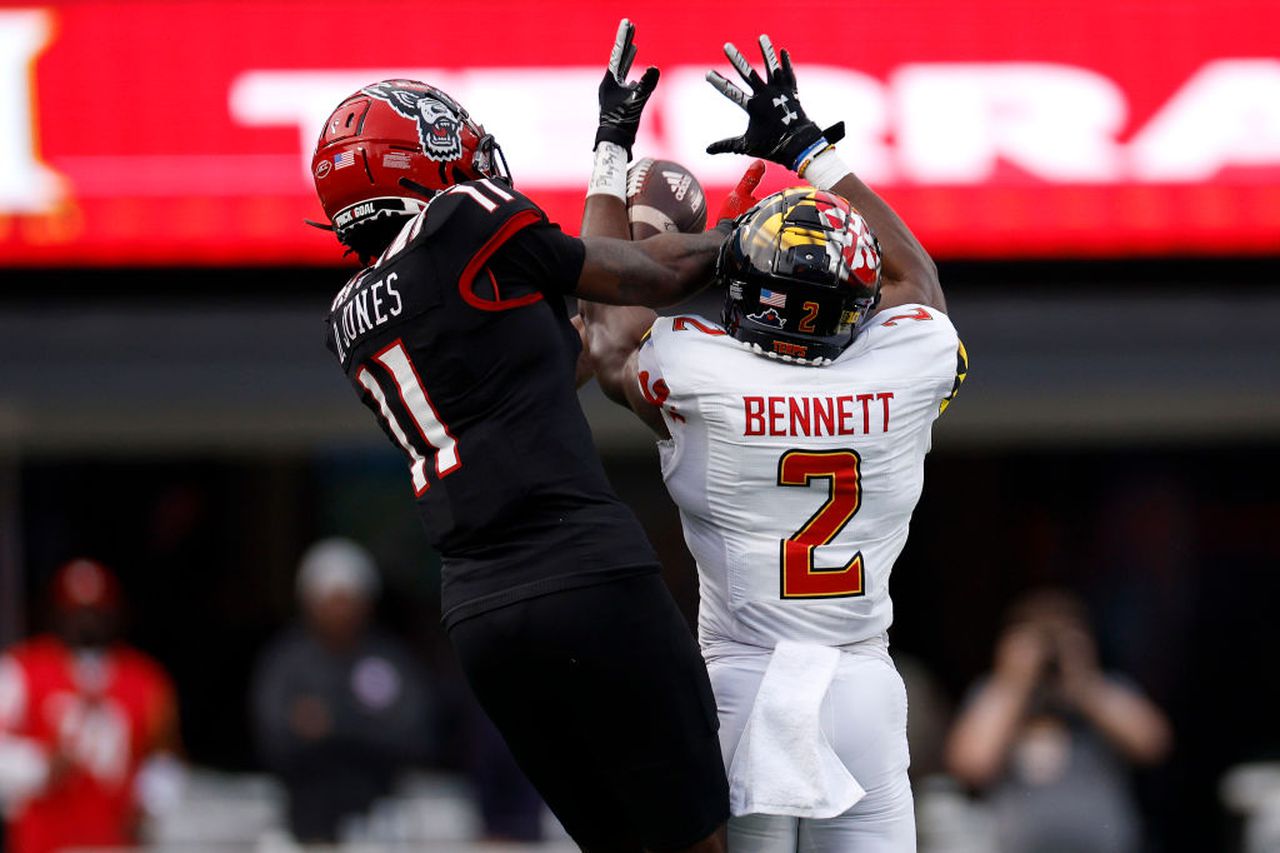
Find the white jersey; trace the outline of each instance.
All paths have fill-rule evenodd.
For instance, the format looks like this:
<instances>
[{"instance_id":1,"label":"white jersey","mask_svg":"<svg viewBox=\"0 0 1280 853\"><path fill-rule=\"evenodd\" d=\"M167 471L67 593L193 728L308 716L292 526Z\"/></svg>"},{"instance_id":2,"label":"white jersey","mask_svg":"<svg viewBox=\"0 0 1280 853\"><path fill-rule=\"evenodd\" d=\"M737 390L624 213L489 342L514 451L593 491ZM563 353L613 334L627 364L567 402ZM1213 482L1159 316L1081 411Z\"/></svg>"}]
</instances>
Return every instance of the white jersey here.
<instances>
[{"instance_id":1,"label":"white jersey","mask_svg":"<svg viewBox=\"0 0 1280 853\"><path fill-rule=\"evenodd\" d=\"M698 637L709 659L728 644L773 648L781 638L841 647L881 634L892 623L889 574L907 539L910 518L922 490L924 458L930 447L932 423L957 390L966 370L963 348L949 319L937 309L908 304L879 312L832 365L819 368L800 366L757 356L715 324L698 317L659 317L639 353L639 381L648 400L660 405L673 438L659 443L665 482L681 513L686 542L698 565L701 590Z\"/></svg>"}]
</instances>

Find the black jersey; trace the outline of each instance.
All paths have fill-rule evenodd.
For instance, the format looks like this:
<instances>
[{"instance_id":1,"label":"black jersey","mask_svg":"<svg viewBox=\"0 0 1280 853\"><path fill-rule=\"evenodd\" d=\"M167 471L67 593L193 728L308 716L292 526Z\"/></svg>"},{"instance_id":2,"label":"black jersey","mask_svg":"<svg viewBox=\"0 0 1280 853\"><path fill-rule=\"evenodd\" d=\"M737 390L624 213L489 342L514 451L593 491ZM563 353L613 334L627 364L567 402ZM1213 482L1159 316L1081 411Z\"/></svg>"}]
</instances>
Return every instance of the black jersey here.
<instances>
[{"instance_id":1,"label":"black jersey","mask_svg":"<svg viewBox=\"0 0 1280 853\"><path fill-rule=\"evenodd\" d=\"M336 295L328 320L327 343L388 436L407 456L413 488L431 541L444 557L442 607L446 624L484 610L543 593L656 569L656 558L641 527L607 482L576 394L574 375L581 342L567 315L563 297L575 287L584 259L584 245L548 222L539 207L511 188L483 180L459 184L434 198L423 213L409 223L375 265L360 272Z\"/></svg>"}]
</instances>

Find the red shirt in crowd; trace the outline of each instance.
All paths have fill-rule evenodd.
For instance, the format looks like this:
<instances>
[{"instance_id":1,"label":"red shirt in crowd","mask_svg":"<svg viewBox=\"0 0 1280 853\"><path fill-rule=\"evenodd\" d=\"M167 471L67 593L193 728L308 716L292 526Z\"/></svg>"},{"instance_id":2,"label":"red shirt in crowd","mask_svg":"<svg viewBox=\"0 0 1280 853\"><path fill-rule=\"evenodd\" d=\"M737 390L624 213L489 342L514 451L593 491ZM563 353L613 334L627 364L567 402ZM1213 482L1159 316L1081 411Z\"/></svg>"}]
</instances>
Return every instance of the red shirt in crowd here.
<instances>
[{"instance_id":1,"label":"red shirt in crowd","mask_svg":"<svg viewBox=\"0 0 1280 853\"><path fill-rule=\"evenodd\" d=\"M96 653L78 652L54 636L39 636L10 648L0 659L0 739L23 742L43 755L47 770L45 782L8 805L8 853L47 853L71 846L120 846L134 843L138 809L133 783L140 766L152 751L168 745L177 716L171 682L158 664L142 653L118 643Z\"/></svg>"}]
</instances>

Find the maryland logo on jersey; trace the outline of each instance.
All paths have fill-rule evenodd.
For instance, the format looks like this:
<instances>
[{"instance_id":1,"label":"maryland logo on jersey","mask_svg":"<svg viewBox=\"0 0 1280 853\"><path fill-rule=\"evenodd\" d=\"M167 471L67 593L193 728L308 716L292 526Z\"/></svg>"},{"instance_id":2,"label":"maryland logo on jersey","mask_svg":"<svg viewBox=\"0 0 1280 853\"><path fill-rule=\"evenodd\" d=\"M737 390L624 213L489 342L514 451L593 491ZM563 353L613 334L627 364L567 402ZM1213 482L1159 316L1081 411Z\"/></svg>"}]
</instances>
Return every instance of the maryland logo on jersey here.
<instances>
[{"instance_id":1,"label":"maryland logo on jersey","mask_svg":"<svg viewBox=\"0 0 1280 853\"><path fill-rule=\"evenodd\" d=\"M879 295L881 258L878 242L862 216L842 196L811 188L790 188L766 197L742 217L722 254L716 274L727 293L723 322L730 333L763 355L813 366L828 364L852 341L859 323L875 305Z\"/></svg>"}]
</instances>

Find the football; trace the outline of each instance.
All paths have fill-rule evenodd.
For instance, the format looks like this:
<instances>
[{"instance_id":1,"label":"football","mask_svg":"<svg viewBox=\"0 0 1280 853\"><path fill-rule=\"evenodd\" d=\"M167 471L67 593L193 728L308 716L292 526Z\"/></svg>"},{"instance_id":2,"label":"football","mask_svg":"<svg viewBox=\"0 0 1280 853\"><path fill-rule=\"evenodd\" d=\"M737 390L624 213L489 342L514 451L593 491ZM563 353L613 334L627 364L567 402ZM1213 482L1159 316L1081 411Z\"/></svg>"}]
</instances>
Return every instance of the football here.
<instances>
[{"instance_id":1,"label":"football","mask_svg":"<svg viewBox=\"0 0 1280 853\"><path fill-rule=\"evenodd\" d=\"M650 158L642 158L633 163L628 171L627 190L628 213L632 239L641 239L665 232L695 233L704 230L707 216L705 195L699 182L685 167L673 161Z\"/></svg>"}]
</instances>

